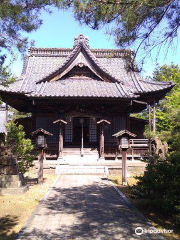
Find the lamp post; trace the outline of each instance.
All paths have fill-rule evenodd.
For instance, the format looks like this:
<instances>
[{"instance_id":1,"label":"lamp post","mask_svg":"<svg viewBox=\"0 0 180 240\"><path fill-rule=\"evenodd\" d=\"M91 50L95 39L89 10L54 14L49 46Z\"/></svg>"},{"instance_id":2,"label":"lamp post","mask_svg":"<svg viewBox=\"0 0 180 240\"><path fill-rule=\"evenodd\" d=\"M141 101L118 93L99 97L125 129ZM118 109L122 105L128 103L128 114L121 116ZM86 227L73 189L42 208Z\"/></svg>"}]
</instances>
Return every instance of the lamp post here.
<instances>
[{"instance_id":1,"label":"lamp post","mask_svg":"<svg viewBox=\"0 0 180 240\"><path fill-rule=\"evenodd\" d=\"M119 142L119 149L121 153L122 157L122 183L123 185L127 185L127 150L131 147L130 144L130 138L135 138L136 136L135 134L130 132L127 130L123 130L121 131L120 131L113 135L114 137L118 138Z\"/></svg>"},{"instance_id":2,"label":"lamp post","mask_svg":"<svg viewBox=\"0 0 180 240\"><path fill-rule=\"evenodd\" d=\"M31 135L36 137L36 145L40 151L39 150L38 163L38 183L43 183L43 164L44 156L44 152L47 147L47 145L46 140L47 136L52 136L52 134L41 128L31 133Z\"/></svg>"}]
</instances>

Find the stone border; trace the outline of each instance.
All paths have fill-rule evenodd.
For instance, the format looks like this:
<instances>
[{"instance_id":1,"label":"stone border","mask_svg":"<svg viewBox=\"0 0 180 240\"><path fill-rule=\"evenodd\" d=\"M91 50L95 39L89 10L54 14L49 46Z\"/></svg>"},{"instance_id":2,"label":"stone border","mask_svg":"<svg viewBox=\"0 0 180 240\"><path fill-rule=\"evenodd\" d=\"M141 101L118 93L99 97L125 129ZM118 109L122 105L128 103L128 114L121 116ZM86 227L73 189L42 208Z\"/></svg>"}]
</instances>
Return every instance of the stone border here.
<instances>
[{"instance_id":1,"label":"stone border","mask_svg":"<svg viewBox=\"0 0 180 240\"><path fill-rule=\"evenodd\" d=\"M150 225L151 229L156 230L158 230L153 226L152 225L142 213L136 208L124 194L119 190L111 180L107 179L113 188L117 191L121 198L125 201L129 208L130 208L136 212L140 217ZM165 238L160 234L156 234L156 237L161 240L165 240Z\"/></svg>"},{"instance_id":2,"label":"stone border","mask_svg":"<svg viewBox=\"0 0 180 240\"><path fill-rule=\"evenodd\" d=\"M45 201L46 201L46 200L48 196L51 192L56 184L60 177L60 174L54 181L51 185L46 193L40 201L39 203L30 216L24 226L23 226L15 239L16 240L20 240L22 236L24 233L24 232L30 223L34 216L37 212L41 204Z\"/></svg>"}]
</instances>

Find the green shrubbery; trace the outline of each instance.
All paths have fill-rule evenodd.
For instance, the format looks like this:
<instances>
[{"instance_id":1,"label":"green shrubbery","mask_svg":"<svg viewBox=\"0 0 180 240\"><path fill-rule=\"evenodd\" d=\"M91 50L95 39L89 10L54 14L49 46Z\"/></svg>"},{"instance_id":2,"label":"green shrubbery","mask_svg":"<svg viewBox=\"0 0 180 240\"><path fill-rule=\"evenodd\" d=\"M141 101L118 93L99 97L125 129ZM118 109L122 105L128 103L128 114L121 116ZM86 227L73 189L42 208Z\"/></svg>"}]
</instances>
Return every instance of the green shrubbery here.
<instances>
[{"instance_id":1,"label":"green shrubbery","mask_svg":"<svg viewBox=\"0 0 180 240\"><path fill-rule=\"evenodd\" d=\"M161 67L157 67L154 73L152 80L159 81L168 81L172 80L176 85L166 97L158 103L156 110L156 132L153 136L152 132L149 133L147 128L146 137L152 137L157 136L163 141L167 141L169 149L169 153L165 160L157 156L150 156L148 160L148 166L147 164L145 175L142 177L138 177L139 182L137 184L133 189L133 195L140 197L145 198L150 200L153 207L157 207L160 211L164 212L168 216L173 217L176 224L180 224L180 67L172 63L171 65L165 65ZM144 119L148 119L148 115L146 111L138 115Z\"/></svg>"},{"instance_id":2,"label":"green shrubbery","mask_svg":"<svg viewBox=\"0 0 180 240\"><path fill-rule=\"evenodd\" d=\"M161 159L157 156L150 157L146 169L145 175L141 177L137 177L138 181L137 185L133 187L133 195L142 198L149 199L152 205L152 206L168 216L173 217L175 224L180 224L180 152L173 152L165 159Z\"/></svg>"},{"instance_id":3,"label":"green shrubbery","mask_svg":"<svg viewBox=\"0 0 180 240\"><path fill-rule=\"evenodd\" d=\"M34 153L33 152L33 146L31 140L25 138L25 132L23 131L23 127L24 126L15 124L13 121L10 121L7 125L7 136L6 143L5 143L7 147L11 148L11 150L14 156L17 160L20 172L23 173L25 173L32 165L33 167L33 161L35 157Z\"/></svg>"}]
</instances>

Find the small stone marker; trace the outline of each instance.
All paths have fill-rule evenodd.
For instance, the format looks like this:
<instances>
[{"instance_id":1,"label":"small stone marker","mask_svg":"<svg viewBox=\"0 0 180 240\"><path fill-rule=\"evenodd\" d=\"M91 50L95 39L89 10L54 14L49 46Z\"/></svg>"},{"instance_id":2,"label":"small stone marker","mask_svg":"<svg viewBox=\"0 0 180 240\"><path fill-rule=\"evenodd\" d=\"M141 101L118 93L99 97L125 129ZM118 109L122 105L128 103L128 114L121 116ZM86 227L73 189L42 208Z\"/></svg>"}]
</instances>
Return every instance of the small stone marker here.
<instances>
[{"instance_id":1,"label":"small stone marker","mask_svg":"<svg viewBox=\"0 0 180 240\"><path fill-rule=\"evenodd\" d=\"M14 158L12 153L11 150L6 148L3 142L0 145L0 195L11 195L20 194L26 192L28 189L28 187L25 183L24 179L23 174L19 173L18 165L16 159Z\"/></svg>"}]
</instances>

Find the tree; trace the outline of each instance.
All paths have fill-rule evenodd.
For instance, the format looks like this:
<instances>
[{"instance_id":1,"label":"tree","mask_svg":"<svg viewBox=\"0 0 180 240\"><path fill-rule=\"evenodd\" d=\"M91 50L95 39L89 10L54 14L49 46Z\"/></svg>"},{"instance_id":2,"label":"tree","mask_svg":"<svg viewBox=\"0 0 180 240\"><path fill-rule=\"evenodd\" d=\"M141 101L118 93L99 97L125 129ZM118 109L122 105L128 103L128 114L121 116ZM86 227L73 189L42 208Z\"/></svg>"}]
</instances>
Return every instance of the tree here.
<instances>
[{"instance_id":1,"label":"tree","mask_svg":"<svg viewBox=\"0 0 180 240\"><path fill-rule=\"evenodd\" d=\"M5 67L4 63L5 59L5 55L1 56L0 57L0 85L7 86L9 84L14 82L15 81L15 77L13 75L10 70L10 65L8 66L7 64Z\"/></svg>"},{"instance_id":2,"label":"tree","mask_svg":"<svg viewBox=\"0 0 180 240\"><path fill-rule=\"evenodd\" d=\"M35 155L33 152L34 147L30 139L26 139L25 136L25 132L23 131L23 127L24 126L15 124L13 121L10 121L7 125L7 141L6 139L5 145L7 148L11 148L11 150L18 163L19 168L21 173L25 173L29 168L33 166L33 161L35 157Z\"/></svg>"},{"instance_id":3,"label":"tree","mask_svg":"<svg viewBox=\"0 0 180 240\"><path fill-rule=\"evenodd\" d=\"M158 103L156 110L156 131L157 129L156 135L160 135L158 136L163 140L164 140L168 141L171 150L180 150L180 95L180 68L179 66L172 63L173 64L169 65L158 66L155 70L153 74L152 80L157 81L170 81L170 80L176 83L175 87L167 94L165 98ZM148 119L148 115L146 111L138 115L138 117L146 119ZM148 128L145 134L149 135L148 132Z\"/></svg>"},{"instance_id":4,"label":"tree","mask_svg":"<svg viewBox=\"0 0 180 240\"><path fill-rule=\"evenodd\" d=\"M22 37L22 32L30 33L34 30L36 30L41 26L42 22L40 15L41 10L49 11L49 7L55 6L61 9L70 9L74 11L75 19L86 24L92 28L97 29L104 25L110 27L110 34L115 37L115 40L118 46L123 47L128 47L137 42L138 42L139 46L144 46L144 48L149 50L158 45L160 46L164 43L171 43L174 38L177 37L180 24L180 2L177 0L114 0L100 0L96 1L92 0L22 0L2 0L0 3L0 16L1 20L0 29L0 47L7 50L12 51L13 47L17 48L20 52L24 52L27 48L28 40L26 37Z\"/></svg>"},{"instance_id":5,"label":"tree","mask_svg":"<svg viewBox=\"0 0 180 240\"><path fill-rule=\"evenodd\" d=\"M48 7L53 5L59 1L37 0L22 0L24 1L16 0L2 0L0 3L0 17L1 21L0 28L0 48L5 49L12 52L14 48L18 49L22 54L26 50L28 42L28 38L22 36L22 32L28 33L33 32L31 31L36 30L41 26L42 22L40 18L40 10L48 10L47 6Z\"/></svg>"},{"instance_id":6,"label":"tree","mask_svg":"<svg viewBox=\"0 0 180 240\"><path fill-rule=\"evenodd\" d=\"M14 79L8 68L5 64L6 55L9 51L13 56L14 51L17 50L22 54L26 51L28 44L28 38L24 37L25 33L29 33L33 31L38 29L41 25L42 21L40 17L41 10L45 10L50 12L49 7L54 6L58 7L61 0L1 0L0 3L0 84L6 84L12 81L14 81Z\"/></svg>"},{"instance_id":7,"label":"tree","mask_svg":"<svg viewBox=\"0 0 180 240\"><path fill-rule=\"evenodd\" d=\"M138 181L136 185L132 187L132 192L135 197L147 199L151 202L149 203L153 208L162 213L166 213L166 216L172 218L174 223L175 224L180 226L180 190L179 192L180 184L180 179L179 175L180 167L180 152L172 152L167 158L162 160L155 155L152 159L151 157L147 163L146 170L144 176L136 177Z\"/></svg>"},{"instance_id":8,"label":"tree","mask_svg":"<svg viewBox=\"0 0 180 240\"><path fill-rule=\"evenodd\" d=\"M155 69L152 79L158 81L167 81L171 80L177 84L166 96L164 100L161 100L157 106L156 115L157 123L156 121L157 131L157 135L162 139L168 141L169 146L170 150L166 158L162 159L158 156L152 156L145 160L147 163L145 175L140 177L137 177L138 181L137 185L133 187L133 192L134 196L138 197L145 198L151 201L151 206L152 206L163 213L165 212L168 217L171 217L176 225L180 225L180 179L179 175L180 167L180 103L180 67L172 63L171 65L167 65L159 66Z\"/></svg>"},{"instance_id":9,"label":"tree","mask_svg":"<svg viewBox=\"0 0 180 240\"><path fill-rule=\"evenodd\" d=\"M127 47L131 46L136 43L138 43L137 51L141 46L145 50L147 55L153 48L157 46L161 47L163 44L167 44L169 46L174 38L177 37L180 24L180 2L177 0L111 0L101 0L97 1L91 0L62 0L61 5L65 8L73 7L74 11L75 18L81 22L86 24L94 29L98 29L103 26L109 26L110 30L110 33L115 39L116 44L121 47Z\"/></svg>"}]
</instances>

